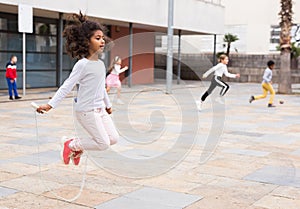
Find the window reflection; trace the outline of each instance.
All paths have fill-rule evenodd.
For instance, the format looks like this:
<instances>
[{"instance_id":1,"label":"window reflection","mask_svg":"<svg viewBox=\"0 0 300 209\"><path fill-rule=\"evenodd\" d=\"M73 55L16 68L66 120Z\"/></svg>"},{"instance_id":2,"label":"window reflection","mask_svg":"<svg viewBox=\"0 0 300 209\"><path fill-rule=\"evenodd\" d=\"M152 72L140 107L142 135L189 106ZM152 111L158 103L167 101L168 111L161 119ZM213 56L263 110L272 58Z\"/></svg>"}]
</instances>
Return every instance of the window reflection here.
<instances>
[{"instance_id":1,"label":"window reflection","mask_svg":"<svg viewBox=\"0 0 300 209\"><path fill-rule=\"evenodd\" d=\"M26 67L27 87L52 87L56 86L57 56L57 20L47 18L33 17L33 34L26 34ZM2 13L0 11L0 76L4 79L5 71L5 66L12 54L17 55L18 59L17 67L19 76L18 83L20 89L22 86L22 63L23 59L22 54L23 34L18 32L18 16L14 14ZM71 59L64 50L63 59L63 80L68 76L76 60ZM7 88L6 83L4 82L0 82L0 89Z\"/></svg>"}]
</instances>

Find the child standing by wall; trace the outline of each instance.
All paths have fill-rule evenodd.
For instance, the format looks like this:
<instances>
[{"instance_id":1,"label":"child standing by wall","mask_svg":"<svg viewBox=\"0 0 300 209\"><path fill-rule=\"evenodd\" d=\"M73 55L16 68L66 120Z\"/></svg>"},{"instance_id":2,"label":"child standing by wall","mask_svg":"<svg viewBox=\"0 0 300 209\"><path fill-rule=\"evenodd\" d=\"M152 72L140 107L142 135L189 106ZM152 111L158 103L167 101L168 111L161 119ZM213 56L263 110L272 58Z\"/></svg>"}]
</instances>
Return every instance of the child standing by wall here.
<instances>
[{"instance_id":1,"label":"child standing by wall","mask_svg":"<svg viewBox=\"0 0 300 209\"><path fill-rule=\"evenodd\" d=\"M272 70L274 69L275 65L274 61L270 60L267 64L268 67L266 68L264 72L262 84L263 94L258 96L251 96L249 100L250 104L251 103L255 100L262 99L262 98L266 98L268 92L270 92L271 95L269 100L268 107L275 107L275 105L273 105L273 101L275 94L275 92L272 85Z\"/></svg>"},{"instance_id":2,"label":"child standing by wall","mask_svg":"<svg viewBox=\"0 0 300 209\"><path fill-rule=\"evenodd\" d=\"M201 112L202 108L202 103L204 102L208 95L210 95L217 86L221 87L220 95L221 97L224 96L229 89L229 85L223 81L221 79L223 75L223 74L228 77L233 78L239 78L240 76L240 74L233 74L229 73L227 69L227 65L229 61L229 59L227 55L224 54L219 57L219 63L215 66L213 67L203 74L203 78L205 78L214 72L214 75L211 81L211 83L207 91L202 95L200 103L198 106L198 108ZM220 98L218 98L220 101L221 102Z\"/></svg>"},{"instance_id":3,"label":"child standing by wall","mask_svg":"<svg viewBox=\"0 0 300 209\"><path fill-rule=\"evenodd\" d=\"M9 62L6 65L6 78L8 86L9 98L11 100L16 99L20 99L22 98L18 95L17 88L17 80L16 82L17 76L17 65L16 67L17 60L17 56L13 55L12 55ZM14 97L13 99L13 95L14 93Z\"/></svg>"},{"instance_id":4,"label":"child standing by wall","mask_svg":"<svg viewBox=\"0 0 300 209\"><path fill-rule=\"evenodd\" d=\"M105 77L106 71L104 63L98 58L99 54L103 52L105 45L104 29L99 23L88 20L80 11L80 14L74 14L72 20L69 22L64 31L64 36L66 39L66 47L67 51L71 56L80 59L74 66L71 73L48 104L42 105L37 109L38 112L47 111L58 106L62 99L68 95L76 84L79 84L77 100L75 104L75 115L80 124L89 134L91 138L71 139L67 140L64 144L63 151L63 159L65 164L69 164L71 158L75 165L79 165L80 157L84 150L104 150L117 142L119 135L109 115L112 111L111 106L105 87Z\"/></svg>"},{"instance_id":5,"label":"child standing by wall","mask_svg":"<svg viewBox=\"0 0 300 209\"><path fill-rule=\"evenodd\" d=\"M121 68L122 60L119 56L116 56L113 60L109 68L109 74L106 79L107 92L109 92L112 86L113 87L117 88L117 103L120 104L124 104L120 98L121 90L121 82L119 78L119 74L129 69L128 68L126 65L124 68Z\"/></svg>"}]
</instances>

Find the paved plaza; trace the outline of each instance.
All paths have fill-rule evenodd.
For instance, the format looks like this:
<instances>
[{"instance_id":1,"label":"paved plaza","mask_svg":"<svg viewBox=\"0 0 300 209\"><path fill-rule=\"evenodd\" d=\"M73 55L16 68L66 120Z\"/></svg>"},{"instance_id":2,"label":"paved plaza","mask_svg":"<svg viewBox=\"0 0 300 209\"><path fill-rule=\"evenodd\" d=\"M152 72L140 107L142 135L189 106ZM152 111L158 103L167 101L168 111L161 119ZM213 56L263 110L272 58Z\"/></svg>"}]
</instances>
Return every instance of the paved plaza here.
<instances>
[{"instance_id":1,"label":"paved plaza","mask_svg":"<svg viewBox=\"0 0 300 209\"><path fill-rule=\"evenodd\" d=\"M32 101L41 104L46 103L54 93L56 89L29 89L20 101L9 101L6 91L0 91L0 112L1 116L0 137L0 209L59 209L177 209L289 209L300 209L300 85L293 85L294 95L275 95L275 108L267 108L268 98L249 104L248 100L251 95L262 94L260 84L250 83L231 83L223 104L215 101L219 88L206 101L201 112L197 111L196 101L207 88L208 82L192 81L173 84L172 94L165 94L165 85L162 80L150 85L134 85L131 89L124 85L122 95L123 104L118 104L114 90L110 94L114 109L112 117L121 136L118 144L105 151L88 151L83 155L79 166L64 165L60 157L62 136L73 137L89 137L74 119L72 105L76 93L70 94L57 108L44 115L35 114L30 105ZM283 100L285 104L279 104L279 100Z\"/></svg>"}]
</instances>

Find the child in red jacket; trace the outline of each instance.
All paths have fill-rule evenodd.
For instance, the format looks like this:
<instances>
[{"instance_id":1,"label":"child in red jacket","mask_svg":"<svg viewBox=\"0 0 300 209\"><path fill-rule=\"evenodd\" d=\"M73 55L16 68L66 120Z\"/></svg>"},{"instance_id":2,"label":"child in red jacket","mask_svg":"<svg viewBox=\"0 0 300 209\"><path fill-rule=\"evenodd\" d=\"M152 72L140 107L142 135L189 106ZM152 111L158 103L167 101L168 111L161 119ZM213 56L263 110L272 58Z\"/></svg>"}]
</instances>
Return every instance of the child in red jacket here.
<instances>
[{"instance_id":1,"label":"child in red jacket","mask_svg":"<svg viewBox=\"0 0 300 209\"><path fill-rule=\"evenodd\" d=\"M17 76L17 71L16 73L17 67L16 65L17 61L17 57L14 55L12 55L9 62L6 65L6 78L8 86L9 98L11 100L15 99L19 99L22 97L18 96L16 80ZM14 99L13 96L13 91L14 93Z\"/></svg>"}]
</instances>

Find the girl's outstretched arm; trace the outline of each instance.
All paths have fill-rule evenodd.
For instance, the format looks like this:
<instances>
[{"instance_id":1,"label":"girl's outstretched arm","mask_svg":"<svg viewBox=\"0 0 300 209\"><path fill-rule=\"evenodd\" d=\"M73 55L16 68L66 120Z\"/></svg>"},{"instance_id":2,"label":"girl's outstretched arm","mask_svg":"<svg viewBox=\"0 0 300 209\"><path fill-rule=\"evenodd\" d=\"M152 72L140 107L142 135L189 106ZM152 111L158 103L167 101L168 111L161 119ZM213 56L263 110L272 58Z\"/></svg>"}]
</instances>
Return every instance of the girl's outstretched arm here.
<instances>
[{"instance_id":1,"label":"girl's outstretched arm","mask_svg":"<svg viewBox=\"0 0 300 209\"><path fill-rule=\"evenodd\" d=\"M119 74L126 71L127 69L128 71L128 66L124 66L126 67L119 69L121 70L116 70Z\"/></svg>"}]
</instances>

